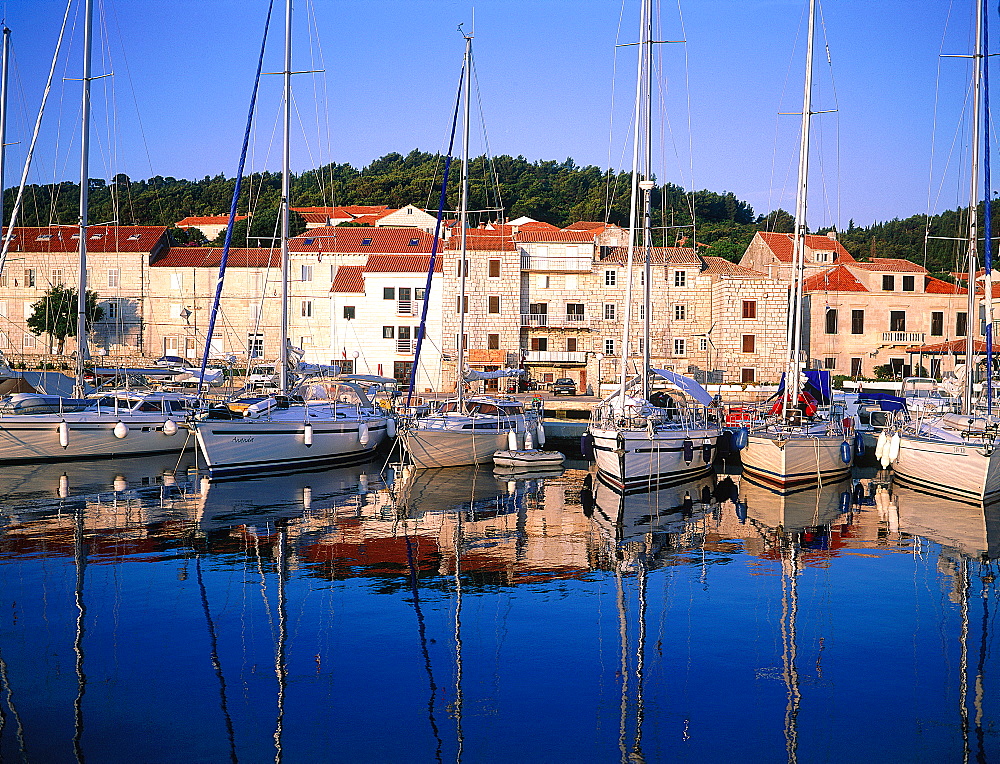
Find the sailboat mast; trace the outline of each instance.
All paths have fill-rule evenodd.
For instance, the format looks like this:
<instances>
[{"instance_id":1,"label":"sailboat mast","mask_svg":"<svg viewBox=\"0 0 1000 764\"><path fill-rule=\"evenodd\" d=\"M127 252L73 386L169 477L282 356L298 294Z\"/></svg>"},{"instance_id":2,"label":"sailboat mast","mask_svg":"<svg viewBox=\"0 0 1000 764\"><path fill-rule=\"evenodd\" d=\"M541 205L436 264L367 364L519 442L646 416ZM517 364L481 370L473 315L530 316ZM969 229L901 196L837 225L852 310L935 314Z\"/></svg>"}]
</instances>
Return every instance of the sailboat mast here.
<instances>
[{"instance_id":1,"label":"sailboat mast","mask_svg":"<svg viewBox=\"0 0 1000 764\"><path fill-rule=\"evenodd\" d=\"M91 100L90 96L91 74L93 0L86 0L85 7L84 36L84 56L82 78L82 116L80 182L79 205L79 245L77 295L77 350L76 355L74 395L80 397L84 396L84 375L88 344L86 321L87 257L87 229L89 214L89 157Z\"/></svg>"},{"instance_id":2,"label":"sailboat mast","mask_svg":"<svg viewBox=\"0 0 1000 764\"><path fill-rule=\"evenodd\" d=\"M805 78L801 124L800 148L795 216L794 245L791 303L789 307L789 337L786 371L786 395L783 405L783 414L786 418L797 404L801 388L799 364L802 357L803 331L803 292L805 241L807 232L806 220L811 119L812 113L811 101L813 74L813 58L815 27L815 0L810 0L809 5Z\"/></svg>"},{"instance_id":3,"label":"sailboat mast","mask_svg":"<svg viewBox=\"0 0 1000 764\"><path fill-rule=\"evenodd\" d=\"M280 244L281 292L281 309L280 344L278 356L279 368L279 386L282 394L287 395L289 384L288 356L289 330L288 302L289 294L289 264L288 241L290 230L290 152L291 97L292 0L286 0L285 15L285 25L283 111L282 185L280 211L281 223Z\"/></svg>"},{"instance_id":4,"label":"sailboat mast","mask_svg":"<svg viewBox=\"0 0 1000 764\"><path fill-rule=\"evenodd\" d=\"M651 194L653 186L652 175L652 139L653 27L651 8L646 14L645 29L646 38L645 49L646 68L645 77L645 101L646 105L644 149L645 153L642 187L644 198L644 220L643 233L644 237L643 304L643 399L648 400L650 396L650 375L649 370L651 365L650 332L652 305L652 294L651 290L652 270Z\"/></svg>"},{"instance_id":5,"label":"sailboat mast","mask_svg":"<svg viewBox=\"0 0 1000 764\"><path fill-rule=\"evenodd\" d=\"M975 338L977 325L976 276L978 257L978 217L980 146L983 102L982 97L982 81L983 51L982 47L983 13L983 3L976 0L976 14L975 51L973 57L973 111L970 156L971 163L968 232L968 286L966 340L966 359L965 382L963 393L963 413L972 413L972 389L975 367Z\"/></svg>"},{"instance_id":6,"label":"sailboat mast","mask_svg":"<svg viewBox=\"0 0 1000 764\"><path fill-rule=\"evenodd\" d=\"M626 290L621 350L620 385L620 401L624 407L628 378L628 359L630 355L630 337L633 296L633 284L632 279L638 222L638 207L640 146L642 134L645 73L650 46L645 44L647 40L647 19L651 13L651 0L642 0L640 16L640 38L637 65L636 87L630 201L629 237L626 266Z\"/></svg>"},{"instance_id":7,"label":"sailboat mast","mask_svg":"<svg viewBox=\"0 0 1000 764\"><path fill-rule=\"evenodd\" d=\"M4 171L5 165L6 141L8 82L8 72L10 37L10 29L4 26L2 30L3 39L2 48L2 62L0 72L0 226L4 225L4 215L3 192L5 186L5 175Z\"/></svg>"},{"instance_id":8,"label":"sailboat mast","mask_svg":"<svg viewBox=\"0 0 1000 764\"><path fill-rule=\"evenodd\" d=\"M471 67L471 47L473 36L464 35L466 41L464 67L463 147L462 152L462 177L460 215L460 262L459 296L458 300L459 328L457 340L457 357L456 380L459 412L463 410L464 390L463 380L466 350L465 345L465 327L466 283L468 266L467 255L467 243L469 188L469 147L471 103L470 99L472 74Z\"/></svg>"}]
</instances>

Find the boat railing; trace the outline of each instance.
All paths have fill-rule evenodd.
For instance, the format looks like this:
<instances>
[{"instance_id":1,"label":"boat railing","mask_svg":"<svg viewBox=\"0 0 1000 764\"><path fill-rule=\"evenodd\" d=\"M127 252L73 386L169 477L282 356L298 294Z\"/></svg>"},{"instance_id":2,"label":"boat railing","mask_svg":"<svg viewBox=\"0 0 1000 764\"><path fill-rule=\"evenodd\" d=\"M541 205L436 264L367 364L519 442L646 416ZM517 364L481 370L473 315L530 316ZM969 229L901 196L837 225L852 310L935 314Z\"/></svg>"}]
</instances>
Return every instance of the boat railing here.
<instances>
[{"instance_id":1,"label":"boat railing","mask_svg":"<svg viewBox=\"0 0 1000 764\"><path fill-rule=\"evenodd\" d=\"M626 406L625 410L607 405L599 405L592 410L591 417L592 425L599 428L639 429L648 429L651 425L655 428L669 427L679 429L703 429L709 420L706 407L697 407L682 404L664 408L660 408L649 405L640 407Z\"/></svg>"}]
</instances>

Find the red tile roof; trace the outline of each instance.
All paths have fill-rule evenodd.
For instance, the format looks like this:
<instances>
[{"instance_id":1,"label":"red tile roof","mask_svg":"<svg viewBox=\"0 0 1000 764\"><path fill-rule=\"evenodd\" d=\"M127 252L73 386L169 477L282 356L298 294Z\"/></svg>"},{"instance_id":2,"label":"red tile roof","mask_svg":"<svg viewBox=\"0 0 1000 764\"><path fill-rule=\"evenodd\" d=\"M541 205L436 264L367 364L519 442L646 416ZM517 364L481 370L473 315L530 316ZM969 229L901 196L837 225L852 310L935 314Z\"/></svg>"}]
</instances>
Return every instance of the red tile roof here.
<instances>
[{"instance_id":1,"label":"red tile roof","mask_svg":"<svg viewBox=\"0 0 1000 764\"><path fill-rule=\"evenodd\" d=\"M207 267L218 268L223 251L222 247L172 247L149 264L153 267ZM227 267L276 268L280 266L280 250L276 248L230 248Z\"/></svg>"},{"instance_id":2,"label":"red tile roof","mask_svg":"<svg viewBox=\"0 0 1000 764\"><path fill-rule=\"evenodd\" d=\"M537 242L592 243L595 236L594 232L584 231L561 231L557 229L533 230L526 230L522 225L517 234L517 241L531 243Z\"/></svg>"},{"instance_id":3,"label":"red tile roof","mask_svg":"<svg viewBox=\"0 0 1000 764\"><path fill-rule=\"evenodd\" d=\"M723 258L715 256L702 256L706 266L704 272L713 275L728 276L748 278L769 278L764 274L731 262Z\"/></svg>"},{"instance_id":4,"label":"red tile roof","mask_svg":"<svg viewBox=\"0 0 1000 764\"><path fill-rule=\"evenodd\" d=\"M556 226L542 221L530 221L518 226L519 231L557 231L560 229Z\"/></svg>"},{"instance_id":5,"label":"red tile roof","mask_svg":"<svg viewBox=\"0 0 1000 764\"><path fill-rule=\"evenodd\" d=\"M692 248L672 247L653 247L652 265L692 265L701 269L704 263ZM627 264L628 247L615 247L601 257L603 263ZM633 254L633 263L640 264L645 262L644 253L642 247L636 247Z\"/></svg>"},{"instance_id":6,"label":"red tile roof","mask_svg":"<svg viewBox=\"0 0 1000 764\"><path fill-rule=\"evenodd\" d=\"M803 291L869 292L869 290L842 264L807 277L803 283Z\"/></svg>"},{"instance_id":7,"label":"red tile roof","mask_svg":"<svg viewBox=\"0 0 1000 764\"><path fill-rule=\"evenodd\" d=\"M202 225L228 225L229 215L217 215L215 216L192 216L186 217L175 224L178 227L196 227ZM235 218L236 222L248 218L244 215L237 215Z\"/></svg>"},{"instance_id":8,"label":"red tile roof","mask_svg":"<svg viewBox=\"0 0 1000 764\"><path fill-rule=\"evenodd\" d=\"M935 294L967 294L967 290L963 287L929 276L925 276L925 292Z\"/></svg>"},{"instance_id":9,"label":"red tile roof","mask_svg":"<svg viewBox=\"0 0 1000 764\"><path fill-rule=\"evenodd\" d=\"M432 250L434 236L415 228L365 227L346 227L334 226L313 229L289 240L289 250L295 252L303 252L381 254L411 254L428 253ZM444 242L438 244L439 251L444 249Z\"/></svg>"},{"instance_id":10,"label":"red tile roof","mask_svg":"<svg viewBox=\"0 0 1000 764\"><path fill-rule=\"evenodd\" d=\"M935 355L964 355L966 351L966 339L962 338L954 340L930 345L914 346L906 348L903 352L912 353L919 353ZM974 340L974 353L986 353L986 341Z\"/></svg>"},{"instance_id":11,"label":"red tile roof","mask_svg":"<svg viewBox=\"0 0 1000 764\"><path fill-rule=\"evenodd\" d=\"M609 226L606 222L592 221L578 221L570 225L564 227L563 230L571 231L574 230L584 230L603 229Z\"/></svg>"},{"instance_id":12,"label":"red tile roof","mask_svg":"<svg viewBox=\"0 0 1000 764\"><path fill-rule=\"evenodd\" d=\"M350 222L356 225L363 226L371 226L387 215L398 210L386 210L382 212L371 214L362 215L355 218Z\"/></svg>"},{"instance_id":13,"label":"red tile roof","mask_svg":"<svg viewBox=\"0 0 1000 764\"><path fill-rule=\"evenodd\" d=\"M336 218L351 217L367 214L371 214L388 209L388 205L344 205L342 206L331 206L295 207L289 208L293 211L302 214L321 214Z\"/></svg>"},{"instance_id":14,"label":"red tile roof","mask_svg":"<svg viewBox=\"0 0 1000 764\"><path fill-rule=\"evenodd\" d=\"M761 231L756 233L774 254L780 262L792 263L793 249L793 234L765 232ZM831 251L835 253L834 262L853 262L854 259L841 243L824 235L806 235L805 242L807 247L815 251Z\"/></svg>"},{"instance_id":15,"label":"red tile roof","mask_svg":"<svg viewBox=\"0 0 1000 764\"><path fill-rule=\"evenodd\" d=\"M484 231L480 229L470 229L467 234L466 239L467 250L488 251L516 251L516 244L510 235L491 231ZM448 248L454 251L460 250L461 244L461 235L457 232L449 239Z\"/></svg>"},{"instance_id":16,"label":"red tile roof","mask_svg":"<svg viewBox=\"0 0 1000 764\"><path fill-rule=\"evenodd\" d=\"M154 253L166 245L166 226L125 226L93 225L88 227L87 251L97 253L121 252ZM75 252L79 249L78 226L49 226L45 227L16 227L10 247L10 251L64 253ZM3 234L7 231L5 226Z\"/></svg>"},{"instance_id":17,"label":"red tile roof","mask_svg":"<svg viewBox=\"0 0 1000 764\"><path fill-rule=\"evenodd\" d=\"M377 254L369 256L364 267L364 272L413 273L427 273L430 261L430 255L381 255ZM438 273L442 272L443 257L440 252L435 260L434 272Z\"/></svg>"},{"instance_id":18,"label":"red tile roof","mask_svg":"<svg viewBox=\"0 0 1000 764\"><path fill-rule=\"evenodd\" d=\"M331 293L364 293L365 289L365 284L363 274L364 266L351 265L339 266L335 276L331 288Z\"/></svg>"},{"instance_id":19,"label":"red tile roof","mask_svg":"<svg viewBox=\"0 0 1000 764\"><path fill-rule=\"evenodd\" d=\"M477 231L486 231L498 235L514 236L514 226L503 224L492 224L482 229L473 229Z\"/></svg>"},{"instance_id":20,"label":"red tile roof","mask_svg":"<svg viewBox=\"0 0 1000 764\"><path fill-rule=\"evenodd\" d=\"M926 274L928 271L923 267L905 259L887 258L871 258L870 262L858 262L852 263L852 267L856 267L871 271L884 272L911 273L917 273Z\"/></svg>"}]
</instances>

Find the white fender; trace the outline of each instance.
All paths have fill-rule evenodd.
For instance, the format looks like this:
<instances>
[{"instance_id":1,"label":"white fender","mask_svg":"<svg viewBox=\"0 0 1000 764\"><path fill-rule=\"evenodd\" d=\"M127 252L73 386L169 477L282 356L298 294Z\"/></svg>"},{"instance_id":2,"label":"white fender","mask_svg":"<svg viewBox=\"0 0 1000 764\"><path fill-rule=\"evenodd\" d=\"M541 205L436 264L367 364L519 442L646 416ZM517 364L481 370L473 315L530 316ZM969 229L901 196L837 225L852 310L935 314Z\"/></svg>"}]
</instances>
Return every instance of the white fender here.
<instances>
[{"instance_id":1,"label":"white fender","mask_svg":"<svg viewBox=\"0 0 1000 764\"><path fill-rule=\"evenodd\" d=\"M162 477L162 481L164 486L172 486L176 484L176 477L174 473L169 471L164 473Z\"/></svg>"},{"instance_id":2,"label":"white fender","mask_svg":"<svg viewBox=\"0 0 1000 764\"><path fill-rule=\"evenodd\" d=\"M524 436L524 450L534 450L534 444L530 430L526 430Z\"/></svg>"},{"instance_id":3,"label":"white fender","mask_svg":"<svg viewBox=\"0 0 1000 764\"><path fill-rule=\"evenodd\" d=\"M313 427L310 423L306 423L304 427L304 445L310 448L313 444Z\"/></svg>"},{"instance_id":4,"label":"white fender","mask_svg":"<svg viewBox=\"0 0 1000 764\"><path fill-rule=\"evenodd\" d=\"M58 492L58 496L61 498L67 498L69 491L69 483L68 476L64 473L59 477Z\"/></svg>"},{"instance_id":5,"label":"white fender","mask_svg":"<svg viewBox=\"0 0 1000 764\"><path fill-rule=\"evenodd\" d=\"M168 418L164 423L162 429L163 434L168 436L172 436L176 434L178 430L178 426L173 420Z\"/></svg>"},{"instance_id":6,"label":"white fender","mask_svg":"<svg viewBox=\"0 0 1000 764\"><path fill-rule=\"evenodd\" d=\"M886 432L883 430L879 432L876 445L875 452L876 460L880 461L886 446L887 437Z\"/></svg>"},{"instance_id":7,"label":"white fender","mask_svg":"<svg viewBox=\"0 0 1000 764\"><path fill-rule=\"evenodd\" d=\"M114 428L113 432L116 438L120 439L124 439L128 434L129 430L127 426L121 421L119 421Z\"/></svg>"},{"instance_id":8,"label":"white fender","mask_svg":"<svg viewBox=\"0 0 1000 764\"><path fill-rule=\"evenodd\" d=\"M894 434L889 442L888 449L888 455L890 463L895 462L898 457L899 453L901 440L900 435L898 433Z\"/></svg>"},{"instance_id":9,"label":"white fender","mask_svg":"<svg viewBox=\"0 0 1000 764\"><path fill-rule=\"evenodd\" d=\"M58 427L58 433L59 443L64 449L68 447L69 437L69 430L68 423L64 421L61 421Z\"/></svg>"},{"instance_id":10,"label":"white fender","mask_svg":"<svg viewBox=\"0 0 1000 764\"><path fill-rule=\"evenodd\" d=\"M248 406L244 412L244 417L249 418L256 418L269 411L277 405L277 401L274 397L270 397Z\"/></svg>"},{"instance_id":11,"label":"white fender","mask_svg":"<svg viewBox=\"0 0 1000 764\"><path fill-rule=\"evenodd\" d=\"M359 476L359 482L358 486L359 494L363 496L368 494L369 479L367 473L361 473Z\"/></svg>"},{"instance_id":12,"label":"white fender","mask_svg":"<svg viewBox=\"0 0 1000 764\"><path fill-rule=\"evenodd\" d=\"M518 441L516 432L513 429L508 432L507 444L508 450L513 451L518 451Z\"/></svg>"},{"instance_id":13,"label":"white fender","mask_svg":"<svg viewBox=\"0 0 1000 764\"><path fill-rule=\"evenodd\" d=\"M362 422L359 426L358 436L359 442L362 446L367 446L370 441L370 434L368 426L366 422Z\"/></svg>"},{"instance_id":14,"label":"white fender","mask_svg":"<svg viewBox=\"0 0 1000 764\"><path fill-rule=\"evenodd\" d=\"M123 475L116 475L113 481L113 490L116 492L121 492L127 490L127 482Z\"/></svg>"},{"instance_id":15,"label":"white fender","mask_svg":"<svg viewBox=\"0 0 1000 764\"><path fill-rule=\"evenodd\" d=\"M543 424L540 420L537 425L536 431L537 441L539 446L542 447L546 444L546 436Z\"/></svg>"},{"instance_id":16,"label":"white fender","mask_svg":"<svg viewBox=\"0 0 1000 764\"><path fill-rule=\"evenodd\" d=\"M386 423L386 432L387 438L392 439L396 437L396 425L395 420L391 418L387 418Z\"/></svg>"}]
</instances>

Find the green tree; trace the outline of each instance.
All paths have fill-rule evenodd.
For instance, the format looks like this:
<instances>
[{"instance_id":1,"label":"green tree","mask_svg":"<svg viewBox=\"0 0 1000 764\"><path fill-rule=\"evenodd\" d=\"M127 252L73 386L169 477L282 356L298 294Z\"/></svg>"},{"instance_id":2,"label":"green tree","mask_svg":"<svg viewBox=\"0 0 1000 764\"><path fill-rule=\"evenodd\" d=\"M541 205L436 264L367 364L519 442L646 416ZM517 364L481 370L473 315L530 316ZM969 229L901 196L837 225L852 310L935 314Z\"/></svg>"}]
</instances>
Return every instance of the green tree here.
<instances>
[{"instance_id":1,"label":"green tree","mask_svg":"<svg viewBox=\"0 0 1000 764\"><path fill-rule=\"evenodd\" d=\"M75 337L77 330L77 290L59 285L53 285L40 300L32 305L32 314L26 321L28 329L36 336L46 333L57 341L57 354L63 354L66 337ZM105 311L98 303L97 293L88 290L86 296L86 322L88 331L94 323L102 319Z\"/></svg>"}]
</instances>

